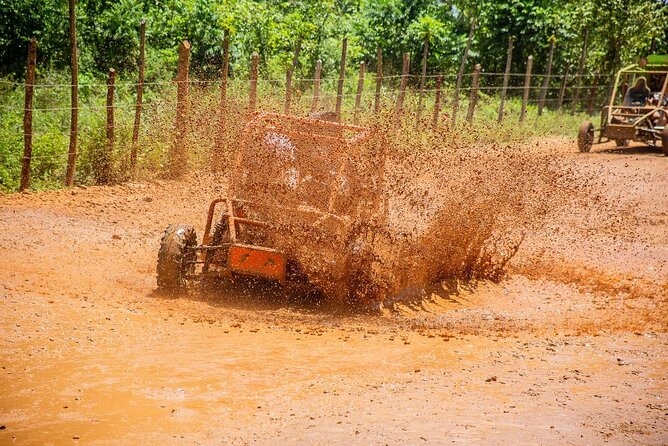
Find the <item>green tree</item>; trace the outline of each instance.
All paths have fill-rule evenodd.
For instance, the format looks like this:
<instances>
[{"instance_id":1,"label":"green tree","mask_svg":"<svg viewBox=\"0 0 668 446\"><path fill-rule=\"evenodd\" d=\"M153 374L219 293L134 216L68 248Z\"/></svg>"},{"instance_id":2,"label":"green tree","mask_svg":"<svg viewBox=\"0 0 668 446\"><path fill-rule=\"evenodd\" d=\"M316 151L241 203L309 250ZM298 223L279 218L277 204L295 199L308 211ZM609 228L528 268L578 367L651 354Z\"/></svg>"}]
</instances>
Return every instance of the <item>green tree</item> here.
<instances>
[{"instance_id":1,"label":"green tree","mask_svg":"<svg viewBox=\"0 0 668 446\"><path fill-rule=\"evenodd\" d=\"M59 70L69 63L69 39L68 35L69 27L67 15L68 6L66 0L11 0L0 2L0 75L14 75L21 78L24 74L29 42L32 37L36 37L38 41L38 64L41 68L46 65Z\"/></svg>"}]
</instances>

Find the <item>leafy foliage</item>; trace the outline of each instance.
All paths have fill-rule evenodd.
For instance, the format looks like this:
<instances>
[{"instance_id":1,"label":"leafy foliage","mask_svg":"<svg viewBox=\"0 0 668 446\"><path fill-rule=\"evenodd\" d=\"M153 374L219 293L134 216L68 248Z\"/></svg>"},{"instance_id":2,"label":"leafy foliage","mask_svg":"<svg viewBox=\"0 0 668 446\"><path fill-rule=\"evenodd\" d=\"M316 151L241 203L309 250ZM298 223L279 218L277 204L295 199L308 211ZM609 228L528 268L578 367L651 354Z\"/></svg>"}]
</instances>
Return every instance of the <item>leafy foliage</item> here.
<instances>
[{"instance_id":1,"label":"leafy foliage","mask_svg":"<svg viewBox=\"0 0 668 446\"><path fill-rule=\"evenodd\" d=\"M378 47L383 50L387 70L396 72L400 69L402 52L408 51L419 58L425 35L430 39L430 69L455 70L465 44L470 22L476 20L478 27L471 53L471 63L480 63L488 71L498 71L504 68L508 36L515 36L514 69L521 70L528 56L533 54L537 70L542 68L551 36L557 39L555 62L577 64L585 27L590 29L591 66L609 71L650 52L668 53L668 7L663 0L502 0L454 1L430 0L80 0L77 5L78 21L78 41L82 71L98 77L112 66L120 73L135 72L139 42L138 26L141 19L146 18L151 63L148 68L156 75L172 70L176 59L175 49L181 40L188 39L192 45L192 68L201 75L216 77L222 65L223 29L229 29L232 37L232 72L246 72L252 51L260 53L261 72L268 77L282 77L289 66L296 46L300 45L299 72L310 74L317 60L322 59L325 72L337 69L341 38L348 37L352 65L362 60L373 61ZM39 42L39 65L60 69L69 63L68 6L66 0L10 0L0 3L0 75L22 76L29 38L36 35Z\"/></svg>"},{"instance_id":2,"label":"leafy foliage","mask_svg":"<svg viewBox=\"0 0 668 446\"><path fill-rule=\"evenodd\" d=\"M80 84L98 84L98 88L80 88L80 155L76 181L83 184L94 182L99 170L100 149L104 147L104 83L109 67L117 70L120 85L136 81L140 23L143 18L147 21L146 82L144 119L140 142L140 164L151 171L160 170L171 142L164 136L173 131L173 86L169 82L175 76L178 43L187 38L191 43L191 70L194 77L217 80L222 69L224 29L230 30L231 97L243 97L251 54L256 51L260 57L260 75L265 79L284 79L298 47L297 77L310 78L318 60L323 61L324 90L334 90L339 68L342 38L348 38L348 68L352 77L360 61L368 62L368 70L374 72L377 48L383 49L383 70L388 76L400 72L403 52L411 53L411 72L418 73L425 38L429 43L428 71L454 73L458 69L472 21L477 25L466 69L479 62L487 73L502 71L505 65L508 37L515 36L512 71L524 72L527 56L534 55L534 73L544 72L550 39L555 39L554 72L561 72L565 63L578 66L586 28L589 32L586 74L609 73L650 53L668 54L668 6L664 0L455 0L80 0L76 1ZM0 110L0 192L17 189L22 145L22 89L11 81L23 82L29 38L38 39L37 83L57 88L37 88L35 102L36 112L31 184L38 189L62 184L69 133L69 24L67 0L0 0ZM135 89L117 90L117 147L112 159L114 180L127 176L128 150L132 126ZM528 130L568 132L580 117L561 117L557 120L546 117L520 129L523 137ZM259 97L266 104L274 100L273 109L282 109L281 89L276 82L260 82ZM477 117L483 123L496 120L497 99L483 95ZM200 104L202 120L210 119L219 94L214 85L204 96L211 102ZM490 137L507 139L517 131L515 124L489 127ZM203 135L194 139L201 143L199 159L205 160L211 138ZM508 98L505 109L512 114L520 108L517 99ZM346 101L353 101L353 82L346 82ZM295 101L303 87L296 83Z\"/></svg>"}]
</instances>

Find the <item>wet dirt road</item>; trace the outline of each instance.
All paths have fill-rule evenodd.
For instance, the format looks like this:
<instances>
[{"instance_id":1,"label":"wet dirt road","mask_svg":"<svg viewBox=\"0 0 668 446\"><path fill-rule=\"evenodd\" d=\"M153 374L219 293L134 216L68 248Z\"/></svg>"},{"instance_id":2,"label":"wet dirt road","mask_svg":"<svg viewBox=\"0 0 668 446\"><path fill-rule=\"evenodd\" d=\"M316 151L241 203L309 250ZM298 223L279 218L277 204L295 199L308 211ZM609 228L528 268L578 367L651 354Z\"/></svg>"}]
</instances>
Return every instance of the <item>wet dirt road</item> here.
<instances>
[{"instance_id":1,"label":"wet dirt road","mask_svg":"<svg viewBox=\"0 0 668 446\"><path fill-rule=\"evenodd\" d=\"M201 234L207 202L224 191L210 176L184 183L162 182L25 194L0 197L0 431L0 444L447 444L668 444L668 160L650 149L604 150L584 156L569 153L573 146L565 140L540 143L597 174L597 190L615 204L609 215L593 216L574 209L530 237L514 261L509 276L500 283L449 284L417 306L400 305L379 315L359 315L295 304L273 291L245 294L231 290L169 298L155 294L155 257L162 229L170 222L192 222Z\"/></svg>"}]
</instances>

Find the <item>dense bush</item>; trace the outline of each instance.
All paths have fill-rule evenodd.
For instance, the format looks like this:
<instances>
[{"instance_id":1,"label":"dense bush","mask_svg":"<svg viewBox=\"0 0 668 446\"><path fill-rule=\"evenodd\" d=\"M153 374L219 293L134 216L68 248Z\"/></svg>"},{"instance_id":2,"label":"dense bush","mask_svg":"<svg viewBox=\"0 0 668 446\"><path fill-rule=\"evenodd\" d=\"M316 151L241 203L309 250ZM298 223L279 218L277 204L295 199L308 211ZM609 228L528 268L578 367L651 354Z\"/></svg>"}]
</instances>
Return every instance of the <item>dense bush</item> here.
<instances>
[{"instance_id":1,"label":"dense bush","mask_svg":"<svg viewBox=\"0 0 668 446\"><path fill-rule=\"evenodd\" d=\"M557 38L556 64L577 63L585 26L590 28L590 67L608 72L649 52L668 53L668 8L663 0L594 0L586 2L571 0L482 0L477 2L428 0L293 0L287 1L241 0L78 0L78 31L81 71L99 75L112 67L121 73L135 71L139 43L138 28L141 18L147 19L150 76L161 76L172 70L176 58L175 49L180 40L189 39L192 44L192 66L197 73L217 76L222 64L223 28L229 28L232 36L232 72L246 72L251 52L259 51L262 73L268 77L282 77L291 61L295 45L301 41L299 75L311 74L316 61L322 59L325 73L332 73L338 65L341 38L349 37L351 62L374 61L377 47L383 48L387 70L400 70L402 52L408 51L419 58L425 36L429 39L431 48L430 65L432 70L450 70L457 67L471 20L479 22L470 58L490 71L503 69L508 35L516 36L515 67L520 71L528 55L533 55L538 69L542 70L550 36ZM0 3L0 75L23 76L28 39L34 35L39 41L39 65L59 69L69 64L68 5L66 0L10 0ZM413 71L419 71L419 64L413 64Z\"/></svg>"}]
</instances>

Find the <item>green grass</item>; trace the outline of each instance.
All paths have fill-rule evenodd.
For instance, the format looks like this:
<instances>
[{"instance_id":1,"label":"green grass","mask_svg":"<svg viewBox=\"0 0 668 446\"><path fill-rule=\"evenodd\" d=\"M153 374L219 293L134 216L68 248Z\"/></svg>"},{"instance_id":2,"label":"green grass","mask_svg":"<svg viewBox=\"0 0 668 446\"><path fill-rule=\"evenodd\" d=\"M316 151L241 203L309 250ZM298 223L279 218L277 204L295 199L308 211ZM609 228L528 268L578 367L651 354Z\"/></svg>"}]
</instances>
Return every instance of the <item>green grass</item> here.
<instances>
[{"instance_id":1,"label":"green grass","mask_svg":"<svg viewBox=\"0 0 668 446\"><path fill-rule=\"evenodd\" d=\"M110 161L110 173L101 171L106 152L106 87L103 82L86 79L86 83L98 85L80 86L78 153L75 183L85 185L94 184L106 173L113 182L123 182L131 177L129 162L134 118L135 90L132 80L119 80L115 98L115 142ZM69 80L64 74L48 74L38 80L33 107L33 157L31 167L31 188L37 190L58 188L63 186L69 144L70 96ZM504 123L497 124L499 98L494 96L481 95L473 122L469 124L465 120L468 103L468 91L461 95L456 137L481 143L510 143L548 135L575 135L579 124L588 117L580 112L574 116L546 109L541 117L537 116L535 101L529 104L525 122L518 124L521 99L513 96L506 101ZM248 99L248 81L232 79L229 86L227 124L223 147L217 147L218 131L219 84L192 82L191 91L189 164L192 169L205 168L214 154L233 147L241 136L246 114L245 109ZM138 146L138 179L165 173L174 134L176 90L174 83L166 82L159 85L147 85ZM7 193L18 190L23 152L23 121L24 87L3 81L0 85L0 191ZM284 81L259 80L257 109L282 112L284 107ZM310 82L295 81L291 112L303 116L310 111L313 91ZM425 98L421 126L415 125L415 114L407 113L403 127L421 129L413 134L431 132L434 92L429 90ZM359 123L368 124L377 121L373 114L374 83L372 74L366 78ZM343 121L352 123L357 82L348 79L346 85L343 107ZM329 79L322 81L320 109L335 110L336 80ZM382 95L383 114L389 121L396 99L397 83L395 79L389 81ZM443 92L442 114L439 125L444 127L452 109L452 91ZM405 101L405 111L417 110L418 94L413 90L408 90Z\"/></svg>"}]
</instances>

